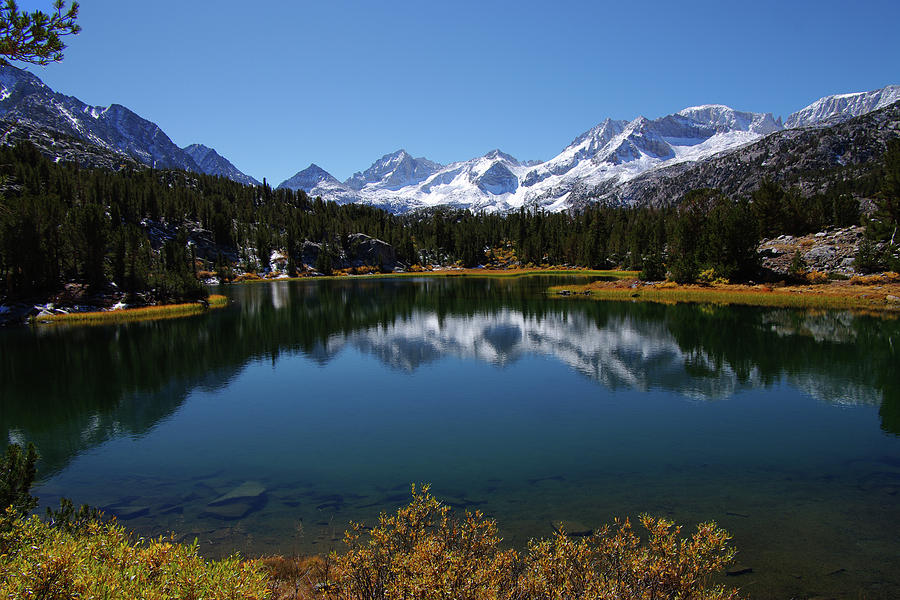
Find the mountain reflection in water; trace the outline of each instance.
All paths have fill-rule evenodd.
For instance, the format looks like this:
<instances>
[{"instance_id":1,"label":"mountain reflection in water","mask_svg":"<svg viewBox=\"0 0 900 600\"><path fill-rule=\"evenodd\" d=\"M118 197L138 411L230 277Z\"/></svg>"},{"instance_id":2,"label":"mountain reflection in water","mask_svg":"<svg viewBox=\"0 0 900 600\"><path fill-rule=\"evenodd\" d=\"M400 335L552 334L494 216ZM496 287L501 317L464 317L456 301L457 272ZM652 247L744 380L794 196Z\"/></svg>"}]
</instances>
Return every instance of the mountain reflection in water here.
<instances>
[{"instance_id":1,"label":"mountain reflection in water","mask_svg":"<svg viewBox=\"0 0 900 600\"><path fill-rule=\"evenodd\" d=\"M532 354L550 357L609 389L666 390L695 400L722 400L740 389L764 387L782 380L821 401L846 405L879 405L883 430L900 434L894 338L898 338L898 321L842 313L713 306L607 303L547 297L543 290L560 279L535 277L521 280L471 279L376 280L282 283L228 288L233 307L193 319L89 328L18 329L0 332L0 397L4 398L0 429L10 441L29 439L38 442L44 456L43 473L59 471L77 453L118 436L139 436L174 413L194 389L212 390L223 387L250 362L266 358L275 364L281 354L299 354L325 365L349 346L374 357L391 368L409 372L447 358L482 361L503 368Z\"/></svg>"}]
</instances>

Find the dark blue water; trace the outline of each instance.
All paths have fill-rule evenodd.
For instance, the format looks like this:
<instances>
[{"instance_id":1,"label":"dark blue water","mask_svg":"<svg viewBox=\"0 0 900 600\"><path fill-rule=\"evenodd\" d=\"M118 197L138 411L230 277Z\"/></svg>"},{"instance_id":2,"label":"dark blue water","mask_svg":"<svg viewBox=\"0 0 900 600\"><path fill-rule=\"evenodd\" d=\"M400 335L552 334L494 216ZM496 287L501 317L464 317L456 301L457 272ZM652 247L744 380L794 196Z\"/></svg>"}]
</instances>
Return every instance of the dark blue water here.
<instances>
[{"instance_id":1,"label":"dark blue water","mask_svg":"<svg viewBox=\"0 0 900 600\"><path fill-rule=\"evenodd\" d=\"M520 548L530 538L548 535L556 521L577 532L644 511L690 525L713 518L734 534L740 562L754 571L728 581L756 597L900 597L900 415L896 347L898 322L851 314L702 306L611 303L555 298L542 293L556 279L529 278L305 282L228 287L232 307L195 319L104 328L0 331L2 430L13 441L35 440L44 457L38 494L47 505L63 496L108 509L142 534L175 532L184 539L198 538L207 554L321 552L336 546L349 519L368 521L407 502L410 482L432 482L435 494L458 508L477 508L497 519L506 543ZM250 496L216 506L216 500L237 489Z\"/></svg>"}]
</instances>

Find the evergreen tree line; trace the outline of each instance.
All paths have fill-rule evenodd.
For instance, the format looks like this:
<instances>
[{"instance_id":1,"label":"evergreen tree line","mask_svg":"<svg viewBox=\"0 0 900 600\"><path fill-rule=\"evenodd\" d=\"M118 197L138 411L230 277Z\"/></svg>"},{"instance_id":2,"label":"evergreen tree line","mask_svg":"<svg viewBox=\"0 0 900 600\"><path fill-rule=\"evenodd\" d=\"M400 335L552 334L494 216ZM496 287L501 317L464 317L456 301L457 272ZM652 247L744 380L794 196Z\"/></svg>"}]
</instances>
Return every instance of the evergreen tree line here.
<instances>
[{"instance_id":1,"label":"evergreen tree line","mask_svg":"<svg viewBox=\"0 0 900 600\"><path fill-rule=\"evenodd\" d=\"M520 263L639 269L650 279L661 279L667 272L678 281L693 281L700 272L712 269L717 277L736 279L753 277L757 271L756 248L761 237L804 233L861 222L852 182L845 182L828 193L806 196L767 180L748 198L730 198L715 190L695 190L675 207L631 207L592 205L574 214L522 210L507 214L474 214L465 210L442 209L398 216L370 206L343 205L310 198L305 192L244 185L223 178L179 171L83 169L74 164L57 164L42 156L33 146L0 147L0 295L14 298L53 292L72 280L100 289L112 282L126 293L150 292L162 300L200 296L204 293L196 278L198 263L191 233L196 226L209 232L220 251L219 270L232 261L245 270L265 269L272 250L285 250L291 275L301 268L300 256L305 240L321 244L319 271L329 271L334 257L349 247L351 234L363 233L393 245L399 261L409 265L458 263L470 267L484 263L491 248L513 247ZM879 204L870 228L874 239L896 239L900 143L893 143L879 175ZM154 239L147 224L161 224L178 233L165 239Z\"/></svg>"}]
</instances>

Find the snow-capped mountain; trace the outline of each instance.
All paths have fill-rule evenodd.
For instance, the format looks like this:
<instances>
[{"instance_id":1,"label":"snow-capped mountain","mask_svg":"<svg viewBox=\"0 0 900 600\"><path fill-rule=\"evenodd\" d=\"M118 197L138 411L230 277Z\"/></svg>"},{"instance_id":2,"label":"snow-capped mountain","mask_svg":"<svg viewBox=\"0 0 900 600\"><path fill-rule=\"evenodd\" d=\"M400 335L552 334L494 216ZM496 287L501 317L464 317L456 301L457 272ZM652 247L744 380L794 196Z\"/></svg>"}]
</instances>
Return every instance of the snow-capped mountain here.
<instances>
[{"instance_id":1,"label":"snow-capped mountain","mask_svg":"<svg viewBox=\"0 0 900 600\"><path fill-rule=\"evenodd\" d=\"M827 96L790 115L785 123L785 128L791 129L802 127L818 127L835 124L888 106L900 100L900 86L892 85L875 91Z\"/></svg>"},{"instance_id":2,"label":"snow-capped mountain","mask_svg":"<svg viewBox=\"0 0 900 600\"><path fill-rule=\"evenodd\" d=\"M368 185L372 185L383 189L394 190L419 183L435 172L441 169L442 165L424 158L414 158L402 149L384 156L363 172L357 172L343 183L351 189L359 191Z\"/></svg>"},{"instance_id":3,"label":"snow-capped mountain","mask_svg":"<svg viewBox=\"0 0 900 600\"><path fill-rule=\"evenodd\" d=\"M91 106L76 98L55 92L32 73L9 65L0 65L0 117L8 122L57 132L89 142L105 150L135 159L140 163L157 168L181 169L224 176L245 183L253 181L212 150L199 152L208 162L209 171L199 164L190 152L177 146L158 125L141 117L122 105Z\"/></svg>"},{"instance_id":4,"label":"snow-capped mountain","mask_svg":"<svg viewBox=\"0 0 900 600\"><path fill-rule=\"evenodd\" d=\"M342 184L304 188L312 195L343 202L356 202L374 205L399 213L421 208L448 206L489 212L515 210L521 207L563 210L601 190L606 197L615 196L611 192L639 177L677 165L705 162L713 157L755 142L768 135L789 128L830 125L900 101L900 86L889 86L877 91L826 97L792 115L784 125L771 114L739 111L724 105L712 104L686 108L670 115L651 120L641 116L631 121L607 119L576 138L558 154L548 161L523 163L497 150L480 157L443 166L426 159L414 159L403 150L382 157L364 172L356 174Z\"/></svg>"},{"instance_id":5,"label":"snow-capped mountain","mask_svg":"<svg viewBox=\"0 0 900 600\"><path fill-rule=\"evenodd\" d=\"M243 173L239 170L229 161L216 152L215 150L202 144L192 144L182 149L192 157L203 173L223 177L247 185L262 185L256 179Z\"/></svg>"},{"instance_id":6,"label":"snow-capped mountain","mask_svg":"<svg viewBox=\"0 0 900 600\"><path fill-rule=\"evenodd\" d=\"M448 206L490 211L514 210L524 206L560 210L566 208L568 195L574 190L611 180L626 181L659 165L700 160L724 150L749 143L782 127L770 114L739 112L720 104L688 108L678 113L654 120L639 117L630 122L608 119L578 137L558 155L543 163L523 163L497 149L475 159L454 163L443 167L425 159L413 159L404 151L384 156L365 172L356 174L339 188L304 187L310 194L329 199L328 193L340 192L340 201L353 201L382 207L395 212L438 206Z\"/></svg>"}]
</instances>

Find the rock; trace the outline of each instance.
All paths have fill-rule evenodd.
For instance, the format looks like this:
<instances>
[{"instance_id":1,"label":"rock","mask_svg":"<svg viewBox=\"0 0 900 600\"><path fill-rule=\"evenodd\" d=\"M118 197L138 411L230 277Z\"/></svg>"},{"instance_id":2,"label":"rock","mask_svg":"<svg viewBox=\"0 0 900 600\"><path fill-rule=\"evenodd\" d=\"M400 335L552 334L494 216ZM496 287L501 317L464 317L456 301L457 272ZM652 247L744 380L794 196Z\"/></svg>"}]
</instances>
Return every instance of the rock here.
<instances>
[{"instance_id":1,"label":"rock","mask_svg":"<svg viewBox=\"0 0 900 600\"><path fill-rule=\"evenodd\" d=\"M236 488L210 502L208 506L212 507L235 503L251 501L257 499L265 494L266 489L261 483L254 481L247 481Z\"/></svg>"},{"instance_id":2,"label":"rock","mask_svg":"<svg viewBox=\"0 0 900 600\"><path fill-rule=\"evenodd\" d=\"M888 303L900 303L900 297L899 297L895 295L890 295L890 294L885 297L885 301Z\"/></svg>"},{"instance_id":3,"label":"rock","mask_svg":"<svg viewBox=\"0 0 900 600\"><path fill-rule=\"evenodd\" d=\"M821 245L812 248L804 254L804 260L812 266L819 266L835 257L835 248L830 245Z\"/></svg>"}]
</instances>

